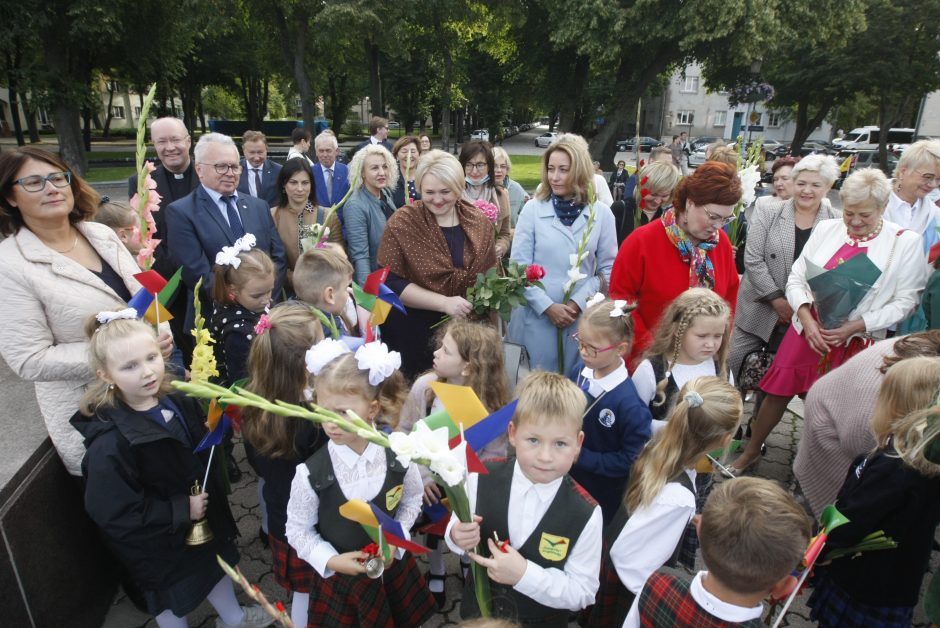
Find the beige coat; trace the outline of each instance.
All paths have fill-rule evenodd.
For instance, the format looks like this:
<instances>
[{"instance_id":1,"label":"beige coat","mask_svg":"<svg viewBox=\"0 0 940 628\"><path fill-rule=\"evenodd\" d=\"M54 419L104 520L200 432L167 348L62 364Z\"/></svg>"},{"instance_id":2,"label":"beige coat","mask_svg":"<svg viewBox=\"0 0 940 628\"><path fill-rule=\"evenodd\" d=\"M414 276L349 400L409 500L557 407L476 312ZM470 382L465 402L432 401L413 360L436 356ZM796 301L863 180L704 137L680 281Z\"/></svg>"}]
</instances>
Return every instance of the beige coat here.
<instances>
[{"instance_id":1,"label":"beige coat","mask_svg":"<svg viewBox=\"0 0 940 628\"><path fill-rule=\"evenodd\" d=\"M95 378L88 365L87 342L83 329L88 317L103 310L127 307L122 299L98 277L75 261L48 248L29 229L21 228L17 234L0 243L0 353L15 373L26 380L35 382L37 400L49 434L69 473L80 476L84 448L81 436L67 422L76 411L85 388ZM141 286L132 276L140 271L133 258L110 228L96 223L80 222L76 226L102 258L122 277L130 293L134 294Z\"/></svg>"}]
</instances>

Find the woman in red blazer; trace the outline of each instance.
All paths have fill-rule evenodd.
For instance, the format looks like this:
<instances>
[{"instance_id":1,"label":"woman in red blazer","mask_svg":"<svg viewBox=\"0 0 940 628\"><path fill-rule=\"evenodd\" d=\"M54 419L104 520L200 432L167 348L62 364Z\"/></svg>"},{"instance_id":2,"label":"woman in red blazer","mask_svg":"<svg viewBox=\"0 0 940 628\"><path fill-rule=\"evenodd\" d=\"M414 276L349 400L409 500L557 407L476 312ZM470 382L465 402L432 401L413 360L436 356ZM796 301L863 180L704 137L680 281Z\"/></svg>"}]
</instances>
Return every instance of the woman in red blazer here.
<instances>
[{"instance_id":1,"label":"woman in red blazer","mask_svg":"<svg viewBox=\"0 0 940 628\"><path fill-rule=\"evenodd\" d=\"M704 287L712 289L734 307L737 299L739 280L729 239L721 229L735 219L734 208L741 196L741 183L733 166L716 162L706 162L690 176L681 181L676 191L673 206L661 218L637 229L624 241L615 260L611 276L610 297L636 302L638 306L633 312L635 340L628 364L632 367L650 343L652 334L662 314L671 301L690 287Z\"/></svg>"}]
</instances>

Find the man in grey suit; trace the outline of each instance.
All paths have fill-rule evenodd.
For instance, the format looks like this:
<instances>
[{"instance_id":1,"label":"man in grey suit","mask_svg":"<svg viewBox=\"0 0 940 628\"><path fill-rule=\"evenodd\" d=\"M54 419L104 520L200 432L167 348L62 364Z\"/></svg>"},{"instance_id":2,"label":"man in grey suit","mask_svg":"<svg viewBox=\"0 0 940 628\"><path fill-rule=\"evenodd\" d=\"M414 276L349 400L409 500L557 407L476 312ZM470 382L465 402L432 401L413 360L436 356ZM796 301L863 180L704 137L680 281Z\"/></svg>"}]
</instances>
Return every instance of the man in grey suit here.
<instances>
[{"instance_id":1,"label":"man in grey suit","mask_svg":"<svg viewBox=\"0 0 940 628\"><path fill-rule=\"evenodd\" d=\"M242 137L242 151L245 157L241 161L243 172L238 185L238 192L265 200L272 207L276 207L279 199L279 191L276 184L282 166L268 159L267 155L268 147L265 135L261 132L250 130L244 133Z\"/></svg>"}]
</instances>

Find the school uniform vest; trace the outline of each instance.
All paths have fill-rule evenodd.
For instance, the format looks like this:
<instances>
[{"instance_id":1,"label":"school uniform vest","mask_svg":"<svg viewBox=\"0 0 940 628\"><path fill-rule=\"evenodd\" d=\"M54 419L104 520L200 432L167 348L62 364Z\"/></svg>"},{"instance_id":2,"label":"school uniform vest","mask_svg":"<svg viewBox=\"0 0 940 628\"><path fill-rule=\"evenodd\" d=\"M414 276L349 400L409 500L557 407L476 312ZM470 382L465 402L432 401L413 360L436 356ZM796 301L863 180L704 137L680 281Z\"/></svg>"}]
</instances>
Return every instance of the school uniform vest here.
<instances>
[{"instance_id":1,"label":"school uniform vest","mask_svg":"<svg viewBox=\"0 0 940 628\"><path fill-rule=\"evenodd\" d=\"M317 530L322 537L332 544L338 553L357 551L373 542L361 526L340 515L339 508L348 501L341 488L335 475L332 461L327 447L323 447L312 456L305 463L309 471L309 483L319 499ZM400 501L405 474L407 469L399 463L390 449L384 449L387 465L384 484L372 503L393 518Z\"/></svg>"},{"instance_id":2,"label":"school uniform vest","mask_svg":"<svg viewBox=\"0 0 940 628\"><path fill-rule=\"evenodd\" d=\"M664 402L659 405L655 405L656 398L650 401L649 407L653 420L668 420L675 405L671 400L675 400L678 394L679 389L674 379L670 372L664 393ZM661 356L654 356L649 358L654 374L654 379L657 385L666 376L665 366L665 362ZM721 370L716 359L715 364L715 373L720 374Z\"/></svg>"},{"instance_id":3,"label":"school uniform vest","mask_svg":"<svg viewBox=\"0 0 940 628\"><path fill-rule=\"evenodd\" d=\"M666 573L654 572L643 588L638 603L638 608L641 626L682 626L690 628L757 628L765 624L758 618L743 622L730 622L714 616L704 610L692 596L689 582Z\"/></svg>"},{"instance_id":4,"label":"school uniform vest","mask_svg":"<svg viewBox=\"0 0 940 628\"><path fill-rule=\"evenodd\" d=\"M549 508L521 547L516 548L523 557L542 567L563 569L583 530L593 513L597 503L569 477L565 475ZM509 539L508 508L515 460L510 459L486 464L489 472L478 477L476 513L482 517L481 536L484 547L495 531L501 540ZM567 627L570 610L545 606L505 585L498 584L490 580L494 617L508 618L524 625L556 626ZM461 615L465 617L479 616L472 583L469 578L464 588Z\"/></svg>"}]
</instances>

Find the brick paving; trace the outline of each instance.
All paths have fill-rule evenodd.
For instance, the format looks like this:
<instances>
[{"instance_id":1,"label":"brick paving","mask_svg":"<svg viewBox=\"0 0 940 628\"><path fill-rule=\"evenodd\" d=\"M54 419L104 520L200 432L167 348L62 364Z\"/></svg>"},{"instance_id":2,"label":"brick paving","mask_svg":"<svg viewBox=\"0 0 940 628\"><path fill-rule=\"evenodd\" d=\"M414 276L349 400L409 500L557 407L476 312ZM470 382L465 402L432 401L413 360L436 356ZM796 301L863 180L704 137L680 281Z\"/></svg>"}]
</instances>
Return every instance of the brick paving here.
<instances>
[{"instance_id":1,"label":"brick paving","mask_svg":"<svg viewBox=\"0 0 940 628\"><path fill-rule=\"evenodd\" d=\"M236 448L236 456L244 473L241 481L235 485L230 501L241 535L237 543L242 556L240 566L249 579L260 587L270 600L285 599L286 592L273 581L269 551L263 548L258 538L259 522L257 499L257 481L244 458L244 451L240 443ZM769 438L767 454L755 468L753 474L776 480L789 487L793 485L792 463L801 431L802 404L797 399L791 406L793 413L788 412ZM447 601L441 612L424 625L429 628L456 626L459 622L459 600L461 587L456 557L447 553L448 575L445 586ZM120 593L101 628L156 628L156 622L135 609L124 594ZM810 620L804 594L797 599L782 626L799 627L815 625ZM189 616L190 626L212 628L215 620L214 610L207 602ZM929 627L921 604L915 611L914 627ZM931 561L931 573L940 565L940 556L935 552ZM426 572L426 561L419 557L419 563ZM930 578L929 573L924 580L924 588ZM240 593L239 598L244 601L246 597Z\"/></svg>"}]
</instances>

